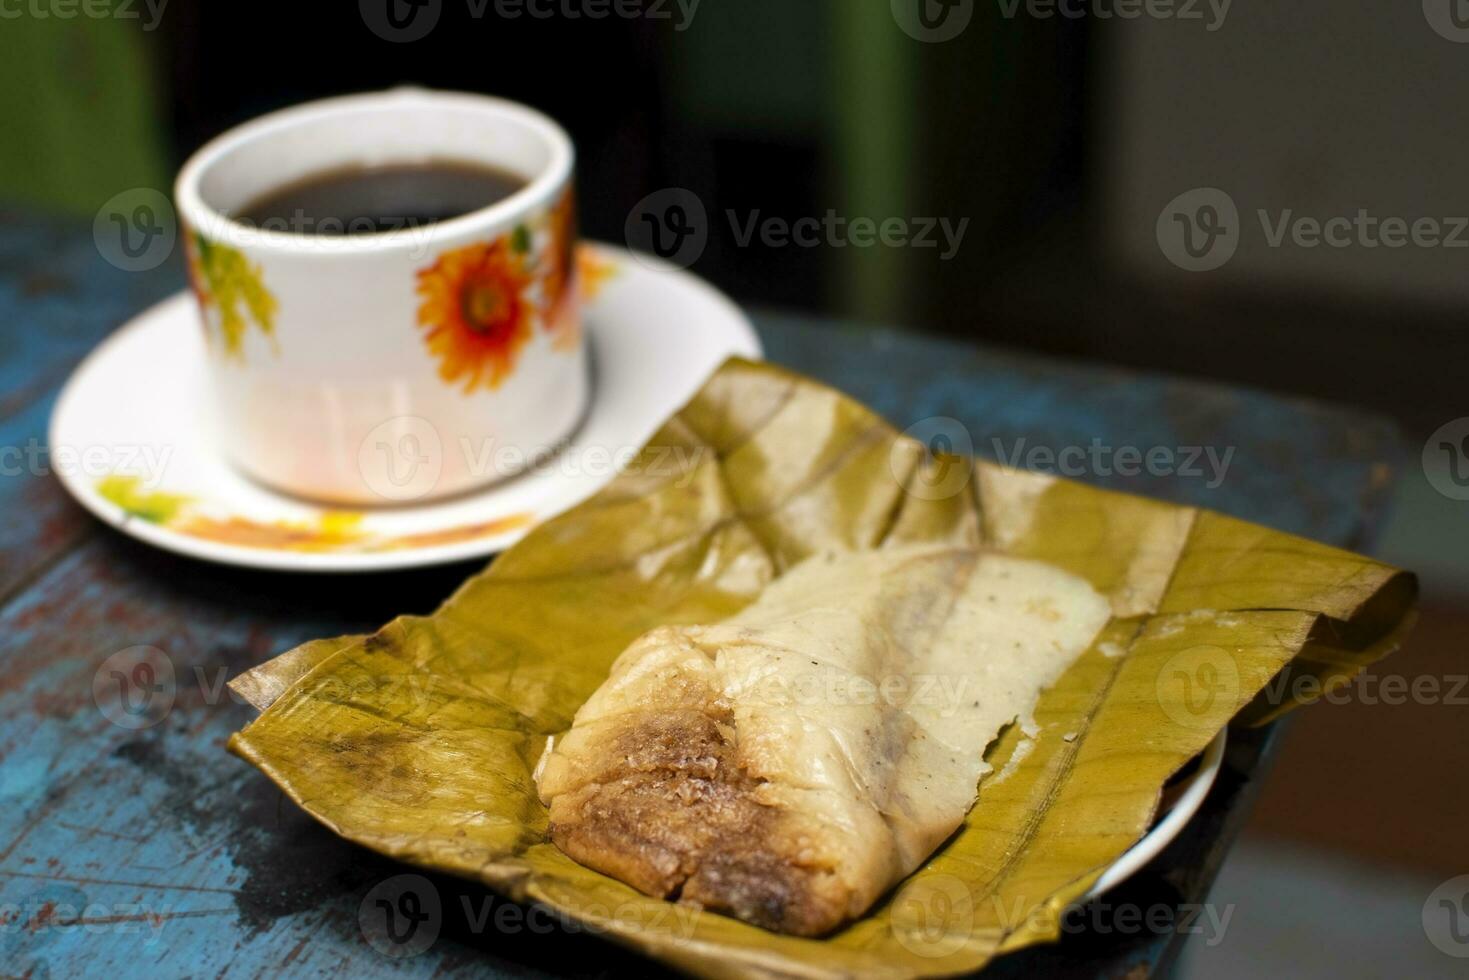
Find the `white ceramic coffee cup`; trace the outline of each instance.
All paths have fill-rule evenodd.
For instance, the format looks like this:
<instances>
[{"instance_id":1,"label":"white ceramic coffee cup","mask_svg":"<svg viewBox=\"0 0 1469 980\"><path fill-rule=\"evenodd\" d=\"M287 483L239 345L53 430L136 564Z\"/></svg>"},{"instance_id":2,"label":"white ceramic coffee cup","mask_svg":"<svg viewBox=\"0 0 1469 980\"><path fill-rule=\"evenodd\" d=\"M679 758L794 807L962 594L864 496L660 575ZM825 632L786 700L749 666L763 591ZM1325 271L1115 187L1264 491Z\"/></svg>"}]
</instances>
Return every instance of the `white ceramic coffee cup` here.
<instances>
[{"instance_id":1,"label":"white ceramic coffee cup","mask_svg":"<svg viewBox=\"0 0 1469 980\"><path fill-rule=\"evenodd\" d=\"M574 153L567 134L547 117L522 105L477 95L402 89L315 102L255 119L208 143L184 165L174 189L204 323L215 430L222 449L240 469L271 488L354 507L412 501L462 492L510 475L556 447L580 421L588 400L588 368L576 295ZM525 178L524 187L490 206L435 224L353 235L323 235L302 223L288 231L253 227L230 216L269 192L314 175L349 167L427 163L435 160L486 165Z\"/></svg>"}]
</instances>

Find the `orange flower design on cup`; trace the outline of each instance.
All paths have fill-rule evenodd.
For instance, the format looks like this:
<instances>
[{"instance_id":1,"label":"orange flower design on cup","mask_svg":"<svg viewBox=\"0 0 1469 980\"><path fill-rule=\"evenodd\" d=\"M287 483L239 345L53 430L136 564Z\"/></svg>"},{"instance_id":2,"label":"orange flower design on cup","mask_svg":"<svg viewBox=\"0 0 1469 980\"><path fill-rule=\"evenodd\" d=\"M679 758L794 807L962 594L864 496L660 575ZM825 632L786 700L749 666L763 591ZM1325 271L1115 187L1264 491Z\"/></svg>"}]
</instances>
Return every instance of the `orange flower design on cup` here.
<instances>
[{"instance_id":1,"label":"orange flower design on cup","mask_svg":"<svg viewBox=\"0 0 1469 980\"><path fill-rule=\"evenodd\" d=\"M517 250L508 237L489 243L477 243L441 254L432 266L419 270L417 290L422 299L418 312L418 325L426 330L425 339L431 353L439 360L439 375L448 383L462 384L466 395L480 388L495 390L513 372L519 352L531 339L537 310L525 293L533 280L522 250Z\"/></svg>"},{"instance_id":2,"label":"orange flower design on cup","mask_svg":"<svg viewBox=\"0 0 1469 980\"><path fill-rule=\"evenodd\" d=\"M567 190L548 214L547 221L549 226L548 269L544 283L545 327L552 339L553 348L557 350L575 350L581 340L580 319L580 299L577 286L578 273L576 227L576 210L574 192Z\"/></svg>"}]
</instances>

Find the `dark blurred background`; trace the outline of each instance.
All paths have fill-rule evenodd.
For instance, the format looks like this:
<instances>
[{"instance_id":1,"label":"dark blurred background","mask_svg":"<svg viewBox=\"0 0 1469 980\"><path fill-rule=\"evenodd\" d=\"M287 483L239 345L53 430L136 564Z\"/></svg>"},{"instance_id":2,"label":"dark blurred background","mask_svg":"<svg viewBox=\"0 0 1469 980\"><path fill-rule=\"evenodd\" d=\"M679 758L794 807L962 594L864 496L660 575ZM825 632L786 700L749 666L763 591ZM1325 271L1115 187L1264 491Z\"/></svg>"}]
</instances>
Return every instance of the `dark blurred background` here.
<instances>
[{"instance_id":1,"label":"dark blurred background","mask_svg":"<svg viewBox=\"0 0 1469 980\"><path fill-rule=\"evenodd\" d=\"M409 25L433 24L419 39L394 42L380 2L296 5L287 13L190 0L127 0L136 18L0 18L3 197L88 216L111 194L137 185L167 187L179 162L207 139L252 116L314 97L410 83L499 94L537 106L565 123L579 145L586 234L618 242L630 210L649 192L676 185L696 192L710 211L710 240L696 270L741 299L1092 358L1225 378L1370 405L1422 426L1455 417L1469 337L1459 326L1469 299L1465 248L1270 247L1253 212L1446 218L1469 212L1457 120L1469 77L1469 48L1440 38L1416 4L1303 2L1268 10L1177 0L1171 19L1032 16L1025 0L955 0L956 37L927 44L898 29L887 0L637 0L645 16L569 17L563 0L534 0L520 17L503 16L527 0L394 0ZM853 217L968 220L958 248L861 248L741 246L728 214L794 219L828 212ZM1238 255L1207 276L1174 268L1154 241L1158 213L1182 191L1211 185L1231 193L1246 221Z\"/></svg>"},{"instance_id":2,"label":"dark blurred background","mask_svg":"<svg viewBox=\"0 0 1469 980\"><path fill-rule=\"evenodd\" d=\"M1379 554L1425 573L1424 628L1387 670L1402 675L1462 676L1469 623L1469 506L1434 490L1418 461L1420 449L1438 427L1469 413L1469 233L1453 217L1469 214L1463 105L1469 92L1469 13L1460 2L1165 3L1170 16L1106 17L1127 4L1088 4L1086 17L1012 0L953 0L945 24L925 27L885 0L646 0L639 16L588 17L593 4L542 0L516 18L522 0L389 0L402 28L388 21L383 0L281 6L134 0L132 17L13 16L0 9L0 206L90 218L107 198L132 187L169 188L173 171L202 141L260 113L319 96L408 84L494 93L530 103L565 123L579 147L584 233L620 243L629 214L644 196L669 186L691 189L710 212L709 244L693 268L744 302L1245 384L1372 408L1399 421L1407 447L1394 514L1376 541ZM1307 948L1351 909L1320 903L1322 894L1424 895L1444 877L1469 871L1469 844L1454 818L1469 811L1467 705L1352 705L1306 711L1296 723L1244 843L1221 884L1281 913L1273 925ZM845 217L965 220L956 248L815 247L741 245L728 214L796 219L832 211ZM1220 188L1238 209L1237 252L1218 269L1188 272L1171 261L1159 237L1172 203L1194 188ZM1341 247L1291 238L1272 245L1267 223L1359 215L1436 222L1447 243L1392 247L1357 236ZM1184 970L1203 976L1292 962L1236 962L1233 943L1191 958ZM1337 935L1330 949L1359 976L1378 972Z\"/></svg>"}]
</instances>

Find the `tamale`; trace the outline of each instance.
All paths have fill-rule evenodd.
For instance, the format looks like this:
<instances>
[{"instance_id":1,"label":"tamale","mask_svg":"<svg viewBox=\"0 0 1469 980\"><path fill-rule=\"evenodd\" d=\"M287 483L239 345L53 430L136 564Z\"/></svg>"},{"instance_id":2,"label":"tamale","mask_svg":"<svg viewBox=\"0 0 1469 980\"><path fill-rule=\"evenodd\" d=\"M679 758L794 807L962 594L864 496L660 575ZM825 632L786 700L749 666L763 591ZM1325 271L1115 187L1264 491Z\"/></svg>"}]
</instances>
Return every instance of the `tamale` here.
<instances>
[{"instance_id":1,"label":"tamale","mask_svg":"<svg viewBox=\"0 0 1469 980\"><path fill-rule=\"evenodd\" d=\"M543 762L537 785L550 810L552 840L573 859L651 894L722 912L774 931L819 936L863 912L890 886L912 871L959 826L987 769L983 752L1005 725L1028 716L1041 692L1089 645L1110 616L1110 604L1083 579L1046 564L963 548L913 546L862 553L821 552L793 568L740 614L713 626L660 626L633 642Z\"/></svg>"}]
</instances>

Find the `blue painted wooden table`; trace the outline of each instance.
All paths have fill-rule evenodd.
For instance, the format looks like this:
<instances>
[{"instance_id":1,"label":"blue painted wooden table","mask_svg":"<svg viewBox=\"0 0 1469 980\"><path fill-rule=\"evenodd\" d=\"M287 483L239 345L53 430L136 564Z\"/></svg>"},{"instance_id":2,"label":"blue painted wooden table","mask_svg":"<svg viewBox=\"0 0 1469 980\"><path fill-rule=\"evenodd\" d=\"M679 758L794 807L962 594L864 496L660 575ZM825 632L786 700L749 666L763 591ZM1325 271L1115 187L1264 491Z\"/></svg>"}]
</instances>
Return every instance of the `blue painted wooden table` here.
<instances>
[{"instance_id":1,"label":"blue painted wooden table","mask_svg":"<svg viewBox=\"0 0 1469 980\"><path fill-rule=\"evenodd\" d=\"M339 840L296 810L258 772L223 751L226 738L252 714L223 687L234 674L308 638L369 630L399 612L429 612L473 566L368 577L297 577L208 566L153 551L97 524L71 505L47 470L42 440L55 393L73 365L109 330L184 283L176 261L146 275L121 272L101 260L87 228L0 213L0 974L8 976L210 977L648 974L654 967L589 935L570 933L464 882L432 878L442 909L438 940L412 959L387 959L363 937L358 910L375 885L406 870ZM1244 391L1041 360L882 330L767 314L757 318L771 358L839 385L899 423L951 446L967 438L980 454L1081 470L1081 479L1207 506L1337 544L1366 546L1400 452L1394 427L1374 416ZM1234 739L1226 770L1195 822L1152 866L1109 898L1110 907L1178 908L1201 901L1247 808L1272 736L1255 732ZM1115 929L1104 911L1076 925L1060 945L1007 957L990 968L994 975L1141 976L1167 965L1186 929ZM176 667L173 708L162 723L137 731L112 723L97 707L92 687L107 656L137 644L162 648ZM1169 450L1171 462L1136 474L1126 447Z\"/></svg>"}]
</instances>

